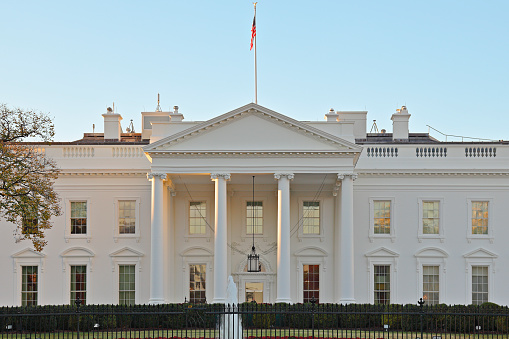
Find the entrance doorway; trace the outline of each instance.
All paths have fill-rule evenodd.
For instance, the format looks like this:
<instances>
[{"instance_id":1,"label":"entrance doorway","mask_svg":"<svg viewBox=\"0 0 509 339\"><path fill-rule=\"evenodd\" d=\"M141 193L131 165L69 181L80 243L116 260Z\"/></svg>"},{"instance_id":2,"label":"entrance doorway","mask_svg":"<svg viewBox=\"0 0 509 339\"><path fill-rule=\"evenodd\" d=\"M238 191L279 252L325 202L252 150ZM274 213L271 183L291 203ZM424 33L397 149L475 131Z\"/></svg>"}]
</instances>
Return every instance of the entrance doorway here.
<instances>
[{"instance_id":1,"label":"entrance doorway","mask_svg":"<svg viewBox=\"0 0 509 339\"><path fill-rule=\"evenodd\" d=\"M246 282L245 285L245 300L246 302L250 302L263 303L263 283L261 282Z\"/></svg>"}]
</instances>

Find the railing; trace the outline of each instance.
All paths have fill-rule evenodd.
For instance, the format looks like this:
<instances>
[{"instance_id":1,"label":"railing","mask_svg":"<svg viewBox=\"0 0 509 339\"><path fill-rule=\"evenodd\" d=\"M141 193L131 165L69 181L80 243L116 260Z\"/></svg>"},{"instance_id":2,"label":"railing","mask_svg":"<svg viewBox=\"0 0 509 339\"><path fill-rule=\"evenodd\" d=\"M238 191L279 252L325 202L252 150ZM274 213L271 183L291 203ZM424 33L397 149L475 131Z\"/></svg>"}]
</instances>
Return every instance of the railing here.
<instances>
[{"instance_id":1,"label":"railing","mask_svg":"<svg viewBox=\"0 0 509 339\"><path fill-rule=\"evenodd\" d=\"M94 155L95 151L93 147L81 146L73 146L69 147L65 147L61 150L63 150L63 157L75 158L90 157L94 157Z\"/></svg>"},{"instance_id":2,"label":"railing","mask_svg":"<svg viewBox=\"0 0 509 339\"><path fill-rule=\"evenodd\" d=\"M417 147L416 150L416 157L447 157L447 148L445 147Z\"/></svg>"},{"instance_id":3,"label":"railing","mask_svg":"<svg viewBox=\"0 0 509 339\"><path fill-rule=\"evenodd\" d=\"M452 306L440 305L433 306L399 305L277 304L260 304L246 303L233 306L219 304L203 305L182 304L121 306L105 305L89 305L78 307L69 306L65 307L50 306L22 308L0 308L0 338L39 339L63 338L67 339L94 338L226 338L230 339L253 338L400 338L441 339L474 338L509 338L509 310L505 307Z\"/></svg>"},{"instance_id":4,"label":"railing","mask_svg":"<svg viewBox=\"0 0 509 339\"><path fill-rule=\"evenodd\" d=\"M396 147L367 147L367 156L370 157L397 157L398 155L398 148Z\"/></svg>"}]
</instances>

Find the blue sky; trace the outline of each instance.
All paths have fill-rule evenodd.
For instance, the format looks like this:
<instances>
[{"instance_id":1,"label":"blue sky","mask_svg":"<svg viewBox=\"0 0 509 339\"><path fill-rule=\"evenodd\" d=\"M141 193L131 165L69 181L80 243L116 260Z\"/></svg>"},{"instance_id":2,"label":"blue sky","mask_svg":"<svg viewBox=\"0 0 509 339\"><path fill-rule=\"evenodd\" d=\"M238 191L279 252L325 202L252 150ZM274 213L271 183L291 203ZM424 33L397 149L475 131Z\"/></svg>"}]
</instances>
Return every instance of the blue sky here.
<instances>
[{"instance_id":1,"label":"blue sky","mask_svg":"<svg viewBox=\"0 0 509 339\"><path fill-rule=\"evenodd\" d=\"M447 1L364 1L279 1L259 0L257 8L258 76L258 104L299 120L321 120L330 107L339 110L368 110L368 131L374 118L379 127L392 131L390 115L402 105L406 105L411 113L410 127L412 132L427 132L427 124L445 133L494 139L509 139L509 19L509 1ZM123 128L132 118L139 132L141 126L140 111L153 111L157 104L157 93L161 93L161 104L164 111L177 104L187 120L205 120L254 101L253 53L249 48L253 10L252 1L242 0L208 1L4 1L0 3L0 47L0 102L16 107L31 108L50 113L55 119L57 141L69 141L81 138L83 132L91 132L94 123L98 132L102 132L103 124L101 114L115 101L116 111L123 115Z\"/></svg>"}]
</instances>

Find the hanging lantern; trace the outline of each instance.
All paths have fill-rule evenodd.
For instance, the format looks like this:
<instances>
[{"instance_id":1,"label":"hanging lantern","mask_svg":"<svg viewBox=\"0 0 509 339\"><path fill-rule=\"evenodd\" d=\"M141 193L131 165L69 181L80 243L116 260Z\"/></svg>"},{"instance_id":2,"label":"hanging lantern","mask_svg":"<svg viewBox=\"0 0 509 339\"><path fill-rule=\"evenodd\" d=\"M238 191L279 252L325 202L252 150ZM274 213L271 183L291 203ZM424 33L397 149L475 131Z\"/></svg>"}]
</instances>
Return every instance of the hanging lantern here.
<instances>
[{"instance_id":1,"label":"hanging lantern","mask_svg":"<svg viewBox=\"0 0 509 339\"><path fill-rule=\"evenodd\" d=\"M253 194L252 209L251 213L252 223L252 233L253 239L252 250L250 254L248 254L248 265L247 263L248 268L247 272L260 272L261 270L261 266L259 260L259 255L257 254L256 253L254 241L255 226L254 223L256 219L255 218L254 207L255 209L254 192L254 184L255 176L253 176L253 188L252 186Z\"/></svg>"}]
</instances>

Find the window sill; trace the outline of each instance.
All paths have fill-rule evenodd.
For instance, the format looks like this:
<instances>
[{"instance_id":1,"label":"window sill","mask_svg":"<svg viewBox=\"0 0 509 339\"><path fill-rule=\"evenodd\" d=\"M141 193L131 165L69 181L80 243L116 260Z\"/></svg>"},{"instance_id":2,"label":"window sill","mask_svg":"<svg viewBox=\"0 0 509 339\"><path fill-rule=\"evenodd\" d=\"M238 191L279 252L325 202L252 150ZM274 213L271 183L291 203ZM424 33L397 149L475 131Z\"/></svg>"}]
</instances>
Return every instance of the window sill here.
<instances>
[{"instance_id":1,"label":"window sill","mask_svg":"<svg viewBox=\"0 0 509 339\"><path fill-rule=\"evenodd\" d=\"M130 240L134 239L138 244L140 241L140 236L137 234L130 234L122 235L118 234L114 236L114 242L116 243L120 240Z\"/></svg>"},{"instance_id":2,"label":"window sill","mask_svg":"<svg viewBox=\"0 0 509 339\"><path fill-rule=\"evenodd\" d=\"M425 240L436 240L436 239L440 240L441 244L445 242L445 238L443 235L437 234L420 234L419 236L418 234L418 239L419 243L422 243L424 239Z\"/></svg>"},{"instance_id":3,"label":"window sill","mask_svg":"<svg viewBox=\"0 0 509 339\"><path fill-rule=\"evenodd\" d=\"M184 240L185 242L189 242L190 239L206 239L207 242L210 242L211 240L211 236L207 234L200 234L194 235L188 234L184 236Z\"/></svg>"},{"instance_id":4,"label":"window sill","mask_svg":"<svg viewBox=\"0 0 509 339\"><path fill-rule=\"evenodd\" d=\"M372 243L376 240L375 239L379 240L382 239L390 239L392 243L394 243L396 239L396 237L395 235L387 234L382 235L376 234L371 234L369 237L370 242Z\"/></svg>"},{"instance_id":5,"label":"window sill","mask_svg":"<svg viewBox=\"0 0 509 339\"><path fill-rule=\"evenodd\" d=\"M488 235L471 235L467 236L467 242L470 243L473 241L471 240L489 240L492 245L494 242L494 238L492 235L486 234Z\"/></svg>"},{"instance_id":6,"label":"window sill","mask_svg":"<svg viewBox=\"0 0 509 339\"><path fill-rule=\"evenodd\" d=\"M91 240L91 236L89 235L68 235L66 236L65 237L65 242L68 243L72 238L72 240L81 239L86 239L89 244Z\"/></svg>"}]
</instances>

